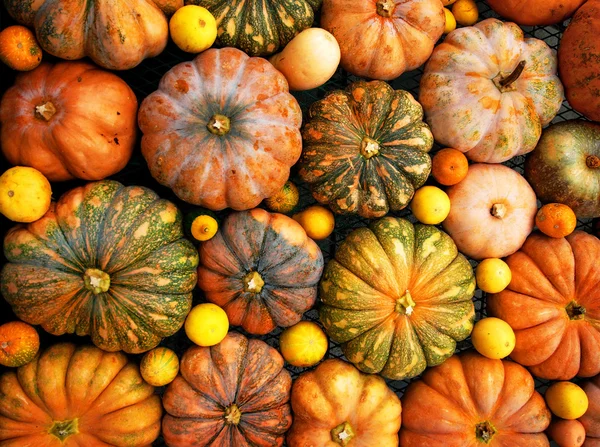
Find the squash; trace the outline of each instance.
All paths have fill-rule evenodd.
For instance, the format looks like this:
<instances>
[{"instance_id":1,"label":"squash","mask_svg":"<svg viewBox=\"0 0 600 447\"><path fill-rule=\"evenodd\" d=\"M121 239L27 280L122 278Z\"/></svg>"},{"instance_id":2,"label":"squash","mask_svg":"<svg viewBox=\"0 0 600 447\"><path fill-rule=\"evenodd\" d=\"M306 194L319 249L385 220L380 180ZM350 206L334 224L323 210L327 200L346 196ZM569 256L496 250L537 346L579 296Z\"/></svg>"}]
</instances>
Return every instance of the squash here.
<instances>
[{"instance_id":1,"label":"squash","mask_svg":"<svg viewBox=\"0 0 600 447\"><path fill-rule=\"evenodd\" d=\"M185 0L186 5L191 4L202 6L209 10L217 20L218 32L216 44L221 47L235 47L240 49L251 56L268 56L283 48L289 42L301 31L312 26L315 13L323 0L287 0L283 2L279 0L234 0L224 2L220 0Z\"/></svg>"},{"instance_id":2,"label":"squash","mask_svg":"<svg viewBox=\"0 0 600 447\"><path fill-rule=\"evenodd\" d=\"M469 257L478 260L486 258L500 258L510 255L519 249L533 229L537 207L536 196L530 185L518 172L503 165L485 164L470 164L467 176L461 182L446 189L451 203L450 213L443 223L443 227L454 240L459 250Z\"/></svg>"},{"instance_id":3,"label":"squash","mask_svg":"<svg viewBox=\"0 0 600 447\"><path fill-rule=\"evenodd\" d=\"M494 11L504 18L520 25L531 26L543 26L561 23L571 16L586 0L529 0L525 2L521 0L487 0L487 2Z\"/></svg>"},{"instance_id":4,"label":"squash","mask_svg":"<svg viewBox=\"0 0 600 447\"><path fill-rule=\"evenodd\" d=\"M319 446L363 446L398 447L398 433L401 423L401 401L381 377L361 373L351 365L339 359L330 359L320 364L316 369L302 373L295 381L292 388L291 401L294 418L291 428L287 435L287 446L292 447Z\"/></svg>"},{"instance_id":5,"label":"squash","mask_svg":"<svg viewBox=\"0 0 600 447\"><path fill-rule=\"evenodd\" d=\"M296 185L292 182L288 180L280 190L273 195L265 199L264 203L269 211L281 213L291 213L297 206L300 199L300 194Z\"/></svg>"},{"instance_id":6,"label":"squash","mask_svg":"<svg viewBox=\"0 0 600 447\"><path fill-rule=\"evenodd\" d=\"M163 396L163 404L167 413L163 419L162 432L167 445L172 447L195 446L226 447L247 446L274 447L283 445L284 435L292 421L289 402L292 380L289 372L283 368L284 362L280 354L261 340L249 339L238 333L230 332L221 343L212 347L191 347L184 354L181 361L180 373L167 388Z\"/></svg>"},{"instance_id":7,"label":"squash","mask_svg":"<svg viewBox=\"0 0 600 447\"><path fill-rule=\"evenodd\" d=\"M77 178L88 180L100 180L112 175L123 169L131 157L136 140L137 129L136 124L137 100L133 91L120 77L86 62L60 62L56 64L43 63L32 71L18 75L14 85L6 91L0 103L0 142L3 153L11 164L36 168L51 181L62 181Z\"/></svg>"},{"instance_id":8,"label":"squash","mask_svg":"<svg viewBox=\"0 0 600 447\"><path fill-rule=\"evenodd\" d=\"M139 110L138 121L143 134L141 147L152 176L160 183L169 187L184 201L214 210L230 207L236 210L245 210L257 206L263 199L276 193L288 180L290 168L300 157L302 147L300 129L302 117L300 106L289 92L286 78L263 58L251 58L239 50L232 48L206 50L192 61L178 64L163 76L158 90L144 99Z\"/></svg>"},{"instance_id":9,"label":"squash","mask_svg":"<svg viewBox=\"0 0 600 447\"><path fill-rule=\"evenodd\" d=\"M28 323L38 325L53 335L72 333L90 335L94 344L106 351L144 352L158 345L162 338L173 334L180 329L190 308L195 284L198 255L192 243L183 239L181 214L173 203L160 198L148 188L133 186L126 187L115 181L106 180L75 188L64 194L40 220L26 225L18 225L7 232L4 242L4 252L8 261L0 275L0 291L19 318Z\"/></svg>"},{"instance_id":10,"label":"squash","mask_svg":"<svg viewBox=\"0 0 600 447\"><path fill-rule=\"evenodd\" d=\"M533 188L540 201L544 203L562 203L568 205L579 218L587 218L600 217L600 124L593 123L581 120L571 120L554 124L545 129L541 139L534 152L528 155L525 165L525 176Z\"/></svg>"},{"instance_id":11,"label":"squash","mask_svg":"<svg viewBox=\"0 0 600 447\"><path fill-rule=\"evenodd\" d=\"M299 165L299 176L310 185L313 196L321 203L327 204L334 212L343 214L356 213L367 218L382 217L390 211L397 211L406 207L417 189L426 181L431 170L431 159L428 153L433 145L433 137L427 125L422 121L423 110L410 93L402 90L393 90L387 83L380 81L358 81L349 85L344 91L338 89L310 106L308 117L302 130L303 150Z\"/></svg>"},{"instance_id":12,"label":"squash","mask_svg":"<svg viewBox=\"0 0 600 447\"><path fill-rule=\"evenodd\" d=\"M42 51L37 42L35 36L32 31L23 26L17 25L7 27L0 32L0 60L13 70L22 71L28 71L34 69L41 63L42 57Z\"/></svg>"},{"instance_id":13,"label":"squash","mask_svg":"<svg viewBox=\"0 0 600 447\"><path fill-rule=\"evenodd\" d=\"M548 436L560 447L581 447L585 441L586 435L585 428L579 420L568 420L556 418L551 423L547 431Z\"/></svg>"},{"instance_id":14,"label":"squash","mask_svg":"<svg viewBox=\"0 0 600 447\"><path fill-rule=\"evenodd\" d=\"M140 372L144 381L153 386L165 386L174 380L178 373L179 369L179 359L176 353L171 349L163 347L157 347L147 352L142 358L140 364Z\"/></svg>"},{"instance_id":15,"label":"squash","mask_svg":"<svg viewBox=\"0 0 600 447\"><path fill-rule=\"evenodd\" d=\"M276 326L289 327L300 321L302 314L314 305L317 293L317 285L323 270L323 256L317 244L307 236L301 225L287 216L258 209L249 211L233 213L226 218L215 237L199 246L200 264L198 268L198 286L204 293L206 299L224 309L231 325L242 326L245 331L254 334L265 334L271 332Z\"/></svg>"},{"instance_id":16,"label":"squash","mask_svg":"<svg viewBox=\"0 0 600 447\"><path fill-rule=\"evenodd\" d=\"M500 163L533 150L539 140L543 126L549 124L559 111L563 100L563 87L557 75L557 59L552 49L541 40L524 37L523 31L514 23L505 23L491 17L480 22L474 26L458 29L448 35L444 42L436 47L426 66L420 82L419 100L425 111L426 118L438 143L464 152L469 159L479 162Z\"/></svg>"},{"instance_id":17,"label":"squash","mask_svg":"<svg viewBox=\"0 0 600 447\"><path fill-rule=\"evenodd\" d=\"M40 345L39 336L36 329L32 326L21 321L11 321L0 325L0 365L11 367L20 367L30 362L37 355Z\"/></svg>"},{"instance_id":18,"label":"squash","mask_svg":"<svg viewBox=\"0 0 600 447\"><path fill-rule=\"evenodd\" d=\"M87 56L103 68L114 70L125 70L133 68L147 58L156 56L164 50L168 40L168 22L161 8L170 13L183 5L183 0L143 0L109 1L84 0L75 2L67 0L4 0L7 11L20 24L34 28L39 43L43 50L62 59L77 60Z\"/></svg>"},{"instance_id":19,"label":"squash","mask_svg":"<svg viewBox=\"0 0 600 447\"><path fill-rule=\"evenodd\" d=\"M372 222L369 226L353 230L337 248L333 259L328 262L320 283L319 296L322 304L318 315L331 340L342 344L342 349L347 359L363 372L380 374L384 377L396 380L410 379L421 373L426 367L440 364L454 353L457 341L465 340L472 331L475 313L472 299L475 289L473 269L466 258L458 252L452 238L434 226L418 224L414 225L405 219L388 217Z\"/></svg>"},{"instance_id":20,"label":"squash","mask_svg":"<svg viewBox=\"0 0 600 447\"><path fill-rule=\"evenodd\" d=\"M440 0L324 0L321 13L320 26L334 35L340 46L341 52L341 66L350 73L367 78L383 80L393 80L406 71L414 70L424 64L431 54L435 44L442 35L445 27L445 13Z\"/></svg>"},{"instance_id":21,"label":"squash","mask_svg":"<svg viewBox=\"0 0 600 447\"><path fill-rule=\"evenodd\" d=\"M600 447L600 375L599 375L592 379L582 383L582 387L588 397L589 404L588 409L584 415L579 420L584 426L586 433L586 439L583 445L585 447Z\"/></svg>"},{"instance_id":22,"label":"squash","mask_svg":"<svg viewBox=\"0 0 600 447\"><path fill-rule=\"evenodd\" d=\"M597 323L600 310L599 288L600 274L597 264L600 254L600 240L587 233L576 231L564 239L551 238L540 233L531 234L519 251L508 257L506 261L512 272L512 281L504 291L487 297L487 309L489 314L505 320L514 330L516 337L516 347L510 356L513 360L527 366L536 377L554 380L569 380L576 376L590 377L600 373L600 328Z\"/></svg>"},{"instance_id":23,"label":"squash","mask_svg":"<svg viewBox=\"0 0 600 447\"><path fill-rule=\"evenodd\" d=\"M136 447L149 446L159 435L162 409L159 396L154 394L154 388L143 381L137 365L129 361L123 353L108 353L92 346L76 346L67 342L51 346L29 363L0 377L0 444L8 446L125 446Z\"/></svg>"},{"instance_id":24,"label":"squash","mask_svg":"<svg viewBox=\"0 0 600 447\"><path fill-rule=\"evenodd\" d=\"M549 425L551 416L542 396L536 391L533 377L525 368L513 362L486 358L472 351L451 357L444 364L427 370L421 379L410 384L402 398L403 414L403 424L399 434L401 447L462 447L479 446L502 447L549 447L549 440L543 432Z\"/></svg>"}]
</instances>

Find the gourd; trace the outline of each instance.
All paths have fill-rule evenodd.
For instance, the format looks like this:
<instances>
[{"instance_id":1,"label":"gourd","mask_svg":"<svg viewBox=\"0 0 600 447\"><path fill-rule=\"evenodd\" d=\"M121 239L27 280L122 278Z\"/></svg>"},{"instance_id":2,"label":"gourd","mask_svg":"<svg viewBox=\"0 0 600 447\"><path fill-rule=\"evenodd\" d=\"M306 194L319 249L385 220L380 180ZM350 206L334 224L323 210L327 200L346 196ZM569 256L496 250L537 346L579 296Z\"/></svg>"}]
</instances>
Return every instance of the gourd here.
<instances>
[{"instance_id":1,"label":"gourd","mask_svg":"<svg viewBox=\"0 0 600 447\"><path fill-rule=\"evenodd\" d=\"M519 0L487 0L487 2L493 10L503 17L520 25L531 26L541 25L543 26L556 24L562 22L572 15L587 0L528 0L526 3Z\"/></svg>"},{"instance_id":2,"label":"gourd","mask_svg":"<svg viewBox=\"0 0 600 447\"><path fill-rule=\"evenodd\" d=\"M585 447L596 447L600 446L600 375L599 375L591 379L582 383L582 387L588 397L589 406L587 411L579 420L583 425L586 432L586 439L583 445Z\"/></svg>"}]
</instances>

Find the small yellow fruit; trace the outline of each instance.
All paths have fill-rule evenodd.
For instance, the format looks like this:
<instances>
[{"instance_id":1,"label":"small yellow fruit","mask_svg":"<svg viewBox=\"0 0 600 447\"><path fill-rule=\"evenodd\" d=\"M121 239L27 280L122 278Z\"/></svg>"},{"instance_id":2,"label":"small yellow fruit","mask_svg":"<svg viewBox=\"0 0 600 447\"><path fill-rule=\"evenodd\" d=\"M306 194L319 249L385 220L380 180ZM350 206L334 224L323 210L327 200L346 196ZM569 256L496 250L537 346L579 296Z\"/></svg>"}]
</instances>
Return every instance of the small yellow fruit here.
<instances>
[{"instance_id":1,"label":"small yellow fruit","mask_svg":"<svg viewBox=\"0 0 600 447\"><path fill-rule=\"evenodd\" d=\"M445 23L444 34L447 34L456 29L457 23L455 18L451 11L448 8L444 8L445 18Z\"/></svg>"},{"instance_id":2,"label":"small yellow fruit","mask_svg":"<svg viewBox=\"0 0 600 447\"><path fill-rule=\"evenodd\" d=\"M163 386L172 382L178 374L179 368L179 360L176 353L171 349L164 347L157 347L146 353L142 359L140 365L140 371L143 379L149 384L153 386Z\"/></svg>"},{"instance_id":3,"label":"small yellow fruit","mask_svg":"<svg viewBox=\"0 0 600 447\"><path fill-rule=\"evenodd\" d=\"M489 317L478 321L474 326L471 336L472 342L476 350L485 357L492 359L502 359L508 356L514 349L516 341L514 332L510 325L503 320L493 317Z\"/></svg>"},{"instance_id":4,"label":"small yellow fruit","mask_svg":"<svg viewBox=\"0 0 600 447\"><path fill-rule=\"evenodd\" d=\"M0 176L0 212L12 221L26 223L32 222L41 218L48 210L50 206L52 193L50 183L42 173L34 168L18 166L10 169Z\"/></svg>"},{"instance_id":5,"label":"small yellow fruit","mask_svg":"<svg viewBox=\"0 0 600 447\"><path fill-rule=\"evenodd\" d=\"M335 224L335 219L333 213L328 209L319 205L315 205L307 208L299 213L295 214L293 217L304 229L309 237L315 240L321 240L327 238L333 231Z\"/></svg>"},{"instance_id":6,"label":"small yellow fruit","mask_svg":"<svg viewBox=\"0 0 600 447\"><path fill-rule=\"evenodd\" d=\"M477 285L480 289L487 293L498 293L505 289L509 284L512 278L511 270L507 264L502 260L498 258L488 258L480 262L476 268L475 274Z\"/></svg>"},{"instance_id":7,"label":"small yellow fruit","mask_svg":"<svg viewBox=\"0 0 600 447\"><path fill-rule=\"evenodd\" d=\"M449 197L444 191L437 187L433 186L424 186L416 191L411 202L411 209L415 217L421 222L425 224L436 225L445 220L449 213L451 205Z\"/></svg>"},{"instance_id":8,"label":"small yellow fruit","mask_svg":"<svg viewBox=\"0 0 600 447\"><path fill-rule=\"evenodd\" d=\"M561 418L571 420L579 418L587 411L589 402L586 394L582 388L572 382L562 381L553 384L548 388L545 394L546 402L552 413Z\"/></svg>"},{"instance_id":9,"label":"small yellow fruit","mask_svg":"<svg viewBox=\"0 0 600 447\"><path fill-rule=\"evenodd\" d=\"M265 200L265 204L270 211L281 213L289 213L296 207L299 201L299 192L296 186L291 181L287 181L281 189L275 194Z\"/></svg>"},{"instance_id":10,"label":"small yellow fruit","mask_svg":"<svg viewBox=\"0 0 600 447\"><path fill-rule=\"evenodd\" d=\"M280 336L280 350L285 360L293 366L304 367L309 367L315 365L323 358L327 351L328 347L328 341L326 336L322 329L315 323L308 321L301 321L295 325L286 329Z\"/></svg>"},{"instance_id":11,"label":"small yellow fruit","mask_svg":"<svg viewBox=\"0 0 600 447\"><path fill-rule=\"evenodd\" d=\"M479 18L479 14L477 6L474 0L457 0L452 6L452 13L457 23L462 26L470 26L475 24Z\"/></svg>"},{"instance_id":12,"label":"small yellow fruit","mask_svg":"<svg viewBox=\"0 0 600 447\"><path fill-rule=\"evenodd\" d=\"M170 20L169 26L171 37L175 44L182 50L191 53L199 53L211 47L217 36L217 29L216 20L206 8L195 5L187 5L177 10Z\"/></svg>"},{"instance_id":13,"label":"small yellow fruit","mask_svg":"<svg viewBox=\"0 0 600 447\"><path fill-rule=\"evenodd\" d=\"M228 333L229 323L227 315L223 309L212 303L204 303L195 306L190 312L186 318L184 326L186 334L191 341L200 346L212 346L221 342Z\"/></svg>"},{"instance_id":14,"label":"small yellow fruit","mask_svg":"<svg viewBox=\"0 0 600 447\"><path fill-rule=\"evenodd\" d=\"M207 241L211 239L217 233L218 229L218 223L215 218L209 215L198 215L193 221L191 227L191 233L194 238L199 241Z\"/></svg>"}]
</instances>

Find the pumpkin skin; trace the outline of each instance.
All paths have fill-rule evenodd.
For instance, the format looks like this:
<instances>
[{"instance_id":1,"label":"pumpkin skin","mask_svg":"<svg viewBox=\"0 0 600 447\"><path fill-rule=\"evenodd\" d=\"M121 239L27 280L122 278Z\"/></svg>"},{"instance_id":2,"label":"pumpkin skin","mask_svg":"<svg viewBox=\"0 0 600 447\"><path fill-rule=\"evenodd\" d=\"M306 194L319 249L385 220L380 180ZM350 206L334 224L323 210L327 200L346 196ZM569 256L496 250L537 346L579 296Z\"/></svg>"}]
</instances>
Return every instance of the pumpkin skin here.
<instances>
[{"instance_id":1,"label":"pumpkin skin","mask_svg":"<svg viewBox=\"0 0 600 447\"><path fill-rule=\"evenodd\" d=\"M428 153L433 145L433 137L427 125L422 121L423 110L410 93L402 90L394 91L387 83L380 81L350 83L346 90L333 91L325 98L311 105L308 114L308 119L302 130L303 150L299 165L299 176L310 185L314 197L321 203L327 204L336 214L356 213L367 218L382 217L390 211L397 211L406 207L417 189L425 182L431 170L431 159Z\"/></svg>"},{"instance_id":2,"label":"pumpkin skin","mask_svg":"<svg viewBox=\"0 0 600 447\"><path fill-rule=\"evenodd\" d=\"M563 87L557 75L557 58L553 51L541 40L524 37L523 31L514 23L505 23L493 18L482 21L471 27L460 28L450 33L442 44L437 46L426 66L420 84L419 100L425 111L426 118L438 143L464 152L469 159L479 162L500 163L533 150L539 140L543 126L549 123L557 114L563 101ZM511 75L519 77L511 82Z\"/></svg>"},{"instance_id":3,"label":"pumpkin skin","mask_svg":"<svg viewBox=\"0 0 600 447\"><path fill-rule=\"evenodd\" d=\"M250 211L234 213L227 217L215 237L199 246L200 264L198 268L198 286L204 293L207 300L216 304L224 309L231 325L241 326L250 334L265 334L271 332L276 326L289 327L300 321L302 314L314 305L317 293L317 285L322 273L324 263L321 251L317 244L307 236L300 224L283 214L271 213L261 209L254 209Z\"/></svg>"},{"instance_id":4,"label":"pumpkin skin","mask_svg":"<svg viewBox=\"0 0 600 447\"><path fill-rule=\"evenodd\" d=\"M340 343L347 359L363 372L380 374L384 377L396 380L412 378L421 373L426 367L440 364L455 352L456 342L467 338L472 331L474 319L474 307L471 299L475 290L475 281L472 267L464 256L458 252L454 243L448 235L431 225L413 224L404 219L387 217L353 231L336 250L334 258L327 263L320 285L319 294L322 304L319 310L320 320L331 339Z\"/></svg>"},{"instance_id":5,"label":"pumpkin skin","mask_svg":"<svg viewBox=\"0 0 600 447\"><path fill-rule=\"evenodd\" d=\"M17 320L0 325L0 365L11 367L19 367L31 361L37 355L40 345L39 336L36 329L32 326Z\"/></svg>"},{"instance_id":6,"label":"pumpkin skin","mask_svg":"<svg viewBox=\"0 0 600 447\"><path fill-rule=\"evenodd\" d=\"M78 178L86 180L99 180L114 174L124 168L131 156L136 140L137 128L136 124L137 100L131 88L119 77L88 63L80 62L62 62L55 64L43 63L32 71L18 75L14 85L7 90L0 103L0 141L3 152L10 164L34 167L44 174L50 181L62 181Z\"/></svg>"},{"instance_id":7,"label":"pumpkin skin","mask_svg":"<svg viewBox=\"0 0 600 447\"><path fill-rule=\"evenodd\" d=\"M331 359L323 362L316 369L305 372L296 379L292 387L291 402L294 415L293 423L287 435L287 446L292 447L320 446L335 447L342 445L358 446L398 447L398 433L401 423L401 402L381 377L361 373L351 365L339 359ZM340 434L350 436L340 440Z\"/></svg>"},{"instance_id":8,"label":"pumpkin skin","mask_svg":"<svg viewBox=\"0 0 600 447\"><path fill-rule=\"evenodd\" d=\"M320 26L333 34L340 46L341 54L341 66L349 72L358 76L374 79L387 80L395 79L403 73L420 67L430 56L437 41L443 34L445 23L445 16L442 3L438 0L324 0L321 13Z\"/></svg>"},{"instance_id":9,"label":"pumpkin skin","mask_svg":"<svg viewBox=\"0 0 600 447\"><path fill-rule=\"evenodd\" d=\"M92 346L76 346L67 342L51 346L31 362L15 371L11 371L0 377L0 444L8 446L90 446L149 447L159 434L162 409L159 396L154 394L154 388L143 381L137 365L128 361L124 353L108 353Z\"/></svg>"},{"instance_id":10,"label":"pumpkin skin","mask_svg":"<svg viewBox=\"0 0 600 447\"><path fill-rule=\"evenodd\" d=\"M508 287L500 293L488 296L487 307L489 313L506 321L514 330L516 337L516 346L510 358L528 367L536 377L555 380L569 380L576 376L590 377L600 373L600 328L597 323L600 316L600 300L598 296L600 272L596 265L600 255L600 239L578 230L565 238L557 239L534 232L518 252L508 257L506 261L511 270L512 280Z\"/></svg>"},{"instance_id":11,"label":"pumpkin skin","mask_svg":"<svg viewBox=\"0 0 600 447\"><path fill-rule=\"evenodd\" d=\"M191 307L192 291L195 285L198 256L193 244L182 237L181 214L172 202L161 199L149 189L136 186L126 187L117 182L106 180L75 188L64 194L40 220L27 225L18 225L9 230L4 241L4 252L8 262L1 271L1 292L21 320L37 325L55 336L70 333L90 335L94 344L106 351L144 352L158 345L161 339L178 331Z\"/></svg>"},{"instance_id":12,"label":"pumpkin skin","mask_svg":"<svg viewBox=\"0 0 600 447\"><path fill-rule=\"evenodd\" d=\"M542 25L543 26L556 24L562 22L571 16L587 0L529 0L525 2L521 0L487 0L487 2L492 9L504 18L521 25L530 26Z\"/></svg>"},{"instance_id":13,"label":"pumpkin skin","mask_svg":"<svg viewBox=\"0 0 600 447\"><path fill-rule=\"evenodd\" d=\"M582 447L600 447L600 374L594 378L581 384L582 387L588 397L589 404L588 409L584 415L579 420L584 425L586 432L586 439Z\"/></svg>"},{"instance_id":14,"label":"pumpkin skin","mask_svg":"<svg viewBox=\"0 0 600 447\"><path fill-rule=\"evenodd\" d=\"M276 350L260 340L249 339L238 333L230 332L222 342L212 347L191 347L184 354L181 361L180 373L167 388L163 396L163 404L167 413L162 422L163 437L169 447L197 446L224 447L252 446L261 447L274 447L283 445L284 435L292 421L289 400L292 381L289 372L283 368L284 360Z\"/></svg>"},{"instance_id":15,"label":"pumpkin skin","mask_svg":"<svg viewBox=\"0 0 600 447\"><path fill-rule=\"evenodd\" d=\"M468 352L450 358L443 364L426 371L421 379L410 384L402 398L403 412L403 425L400 431L400 444L404 447L467 447L485 445L492 447L546 447L550 445L547 437L543 432L551 422L551 415L542 396L534 388L535 384L531 374L522 366L510 361L489 359L474 352Z\"/></svg>"},{"instance_id":16,"label":"pumpkin skin","mask_svg":"<svg viewBox=\"0 0 600 447\"><path fill-rule=\"evenodd\" d=\"M289 92L286 78L263 58L251 58L239 50L232 48L206 50L192 61L176 65L162 78L158 90L145 98L140 107L138 121L143 134L142 151L153 177L160 183L169 187L184 201L214 210L230 207L236 210L245 210L255 207L264 199L276 193L287 182L290 167L296 163L302 151L300 128L302 117L300 106Z\"/></svg>"}]
</instances>

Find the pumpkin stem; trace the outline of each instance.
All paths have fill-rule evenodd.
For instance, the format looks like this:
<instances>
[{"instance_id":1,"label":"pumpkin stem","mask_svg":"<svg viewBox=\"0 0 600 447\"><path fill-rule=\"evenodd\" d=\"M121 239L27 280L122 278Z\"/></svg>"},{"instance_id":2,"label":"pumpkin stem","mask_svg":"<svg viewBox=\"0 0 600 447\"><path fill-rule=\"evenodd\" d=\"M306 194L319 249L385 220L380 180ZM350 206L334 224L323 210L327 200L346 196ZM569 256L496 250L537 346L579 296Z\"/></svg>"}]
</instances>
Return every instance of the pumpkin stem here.
<instances>
[{"instance_id":1,"label":"pumpkin stem","mask_svg":"<svg viewBox=\"0 0 600 447\"><path fill-rule=\"evenodd\" d=\"M506 205L505 205L501 203L493 204L490 210L491 215L499 219L502 219L505 215L507 210Z\"/></svg>"},{"instance_id":2,"label":"pumpkin stem","mask_svg":"<svg viewBox=\"0 0 600 447\"><path fill-rule=\"evenodd\" d=\"M55 114L57 110L56 109L52 102L48 101L35 107L35 114L36 118L40 119L44 119L45 121L49 121Z\"/></svg>"},{"instance_id":3,"label":"pumpkin stem","mask_svg":"<svg viewBox=\"0 0 600 447\"><path fill-rule=\"evenodd\" d=\"M365 135L361 143L360 152L362 156L368 159L379 154L379 150L380 148L379 143L375 140Z\"/></svg>"},{"instance_id":4,"label":"pumpkin stem","mask_svg":"<svg viewBox=\"0 0 600 447\"><path fill-rule=\"evenodd\" d=\"M230 119L226 116L219 114L215 114L209 121L207 125L208 130L213 134L220 136L227 134L230 130Z\"/></svg>"},{"instance_id":5,"label":"pumpkin stem","mask_svg":"<svg viewBox=\"0 0 600 447\"><path fill-rule=\"evenodd\" d=\"M95 294L103 293L108 291L110 287L110 276L106 273L98 269L87 269L84 274L84 282L86 289L91 291Z\"/></svg>"},{"instance_id":6,"label":"pumpkin stem","mask_svg":"<svg viewBox=\"0 0 600 447\"><path fill-rule=\"evenodd\" d=\"M251 271L243 277L244 291L252 293L257 293L257 294L261 292L264 285L264 281L259 273L255 271Z\"/></svg>"},{"instance_id":7,"label":"pumpkin stem","mask_svg":"<svg viewBox=\"0 0 600 447\"><path fill-rule=\"evenodd\" d=\"M352 428L350 424L347 421L334 428L330 431L332 441L342 446L347 446L355 435Z\"/></svg>"},{"instance_id":8,"label":"pumpkin stem","mask_svg":"<svg viewBox=\"0 0 600 447\"><path fill-rule=\"evenodd\" d=\"M392 0L378 0L376 4L376 13L382 17L387 18L391 17L395 9L395 2Z\"/></svg>"},{"instance_id":9,"label":"pumpkin stem","mask_svg":"<svg viewBox=\"0 0 600 447\"><path fill-rule=\"evenodd\" d=\"M55 421L48 431L49 434L54 436L62 442L70 436L78 433L78 418L70 420L64 421Z\"/></svg>"},{"instance_id":10,"label":"pumpkin stem","mask_svg":"<svg viewBox=\"0 0 600 447\"><path fill-rule=\"evenodd\" d=\"M233 404L225 409L225 420L228 425L238 425L240 421L242 414L236 404Z\"/></svg>"},{"instance_id":11,"label":"pumpkin stem","mask_svg":"<svg viewBox=\"0 0 600 447\"><path fill-rule=\"evenodd\" d=\"M406 290L405 294L400 298L396 302L395 311L400 314L410 316L413 312L416 305L409 291L410 290Z\"/></svg>"},{"instance_id":12,"label":"pumpkin stem","mask_svg":"<svg viewBox=\"0 0 600 447\"><path fill-rule=\"evenodd\" d=\"M574 301L571 301L566 307L565 309L568 315L571 320L580 320L584 318L585 316L586 310L585 308Z\"/></svg>"},{"instance_id":13,"label":"pumpkin stem","mask_svg":"<svg viewBox=\"0 0 600 447\"><path fill-rule=\"evenodd\" d=\"M594 155L590 155L586 157L586 164L588 168L590 168L595 169L600 167L600 159L598 156Z\"/></svg>"},{"instance_id":14,"label":"pumpkin stem","mask_svg":"<svg viewBox=\"0 0 600 447\"><path fill-rule=\"evenodd\" d=\"M496 430L490 422L486 421L476 424L475 430L477 439L481 442L486 443L484 444L489 444L496 433Z\"/></svg>"},{"instance_id":15,"label":"pumpkin stem","mask_svg":"<svg viewBox=\"0 0 600 447\"><path fill-rule=\"evenodd\" d=\"M495 79L494 77L494 82L499 90L502 92L513 91L515 90L515 87L511 85L520 77L523 72L527 62L523 60L518 63L517 67L513 71L513 72L506 76L502 76L500 73Z\"/></svg>"}]
</instances>

